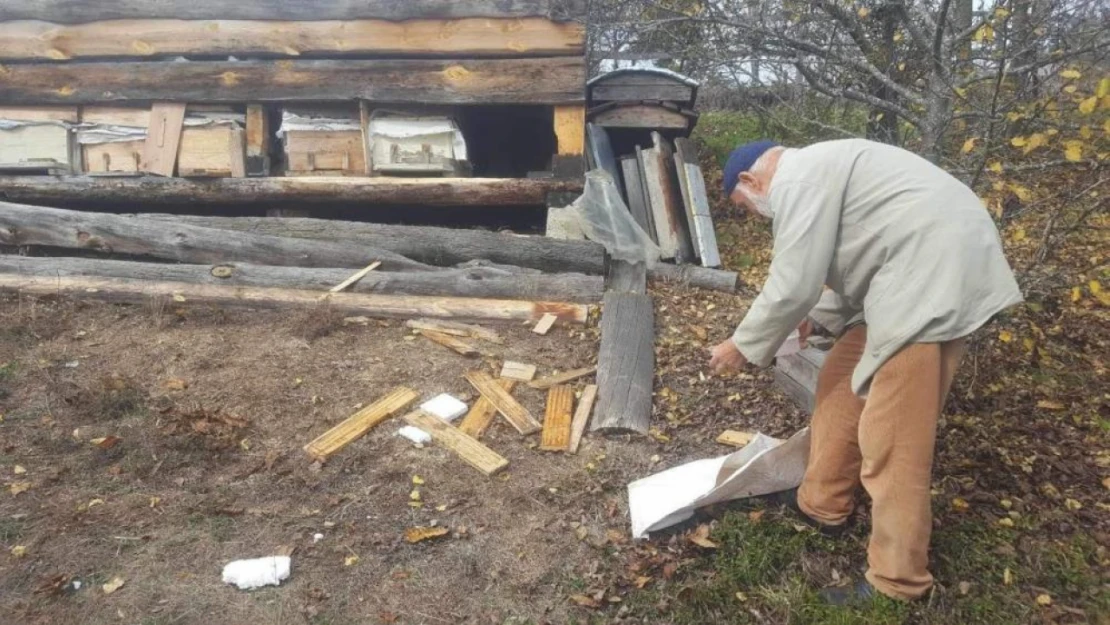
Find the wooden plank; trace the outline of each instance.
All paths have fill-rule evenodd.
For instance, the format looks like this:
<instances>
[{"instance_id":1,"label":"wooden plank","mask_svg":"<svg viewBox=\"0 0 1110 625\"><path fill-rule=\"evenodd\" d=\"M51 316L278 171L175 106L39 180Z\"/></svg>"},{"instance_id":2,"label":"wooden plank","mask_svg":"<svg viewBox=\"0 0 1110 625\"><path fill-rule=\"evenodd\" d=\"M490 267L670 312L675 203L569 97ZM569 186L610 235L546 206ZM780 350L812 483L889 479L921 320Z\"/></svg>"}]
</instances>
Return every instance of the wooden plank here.
<instances>
[{"instance_id":1,"label":"wooden plank","mask_svg":"<svg viewBox=\"0 0 1110 625\"><path fill-rule=\"evenodd\" d=\"M186 128L182 133L177 159L179 177L221 177L240 178L244 177L244 139L241 129L224 126L213 126L209 127Z\"/></svg>"},{"instance_id":2,"label":"wooden plank","mask_svg":"<svg viewBox=\"0 0 1110 625\"><path fill-rule=\"evenodd\" d=\"M46 277L0 274L0 288L29 295L52 296L66 294L112 302L147 304L152 298L181 303L192 302L199 304L238 306L258 308L319 307L319 292L289 289L234 287L168 282L144 282L133 280L86 277ZM384 318L440 317L505 322L518 322L536 319L552 309L561 309L567 317L579 317L583 324L588 316L587 308L563 304L508 300L345 293L329 294L327 301L331 308L343 313Z\"/></svg>"},{"instance_id":3,"label":"wooden plank","mask_svg":"<svg viewBox=\"0 0 1110 625\"><path fill-rule=\"evenodd\" d=\"M336 293L343 291L363 278L370 272L381 266L381 261L374 261L366 267L360 270L329 290L329 292Z\"/></svg>"},{"instance_id":4,"label":"wooden plank","mask_svg":"<svg viewBox=\"0 0 1110 625\"><path fill-rule=\"evenodd\" d=\"M243 128L237 127L231 129L228 138L227 151L228 151L230 166L230 175L234 178L242 178L246 177L245 145L245 133Z\"/></svg>"},{"instance_id":5,"label":"wooden plank","mask_svg":"<svg viewBox=\"0 0 1110 625\"><path fill-rule=\"evenodd\" d=\"M655 227L665 259L673 257L680 264L691 262L694 256L684 211L681 205L681 194L678 187L673 157L669 143L658 132L652 132L654 148L643 151L644 180L653 214Z\"/></svg>"},{"instance_id":6,"label":"wooden plank","mask_svg":"<svg viewBox=\"0 0 1110 625\"><path fill-rule=\"evenodd\" d=\"M503 344L504 340L497 332L480 326L444 320L422 319L414 319L406 322L406 327L416 330L429 330L454 336L467 336L498 344Z\"/></svg>"},{"instance_id":7,"label":"wooden plank","mask_svg":"<svg viewBox=\"0 0 1110 625\"><path fill-rule=\"evenodd\" d=\"M361 130L328 131L315 131L299 130L286 132L284 141L287 164L286 175L294 175L300 173L343 175L365 175L367 170L363 134Z\"/></svg>"},{"instance_id":8,"label":"wooden plank","mask_svg":"<svg viewBox=\"0 0 1110 625\"><path fill-rule=\"evenodd\" d=\"M45 204L75 202L138 204L149 210L157 203L179 204L202 203L227 204L290 203L340 203L439 206L444 207L543 206L549 192L581 192L582 180L550 179L405 178L378 177L372 178L323 177L319 178L223 178L208 180L151 177L108 179L85 176L50 178L31 176L0 177L0 196L10 200ZM141 142L125 151L130 159L143 148ZM189 141L190 128L183 135L183 142Z\"/></svg>"},{"instance_id":9,"label":"wooden plank","mask_svg":"<svg viewBox=\"0 0 1110 625\"><path fill-rule=\"evenodd\" d=\"M557 154L562 155L580 155L584 154L585 136L585 107L581 104L554 106L554 129L557 141Z\"/></svg>"},{"instance_id":10,"label":"wooden plank","mask_svg":"<svg viewBox=\"0 0 1110 625\"><path fill-rule=\"evenodd\" d=\"M624 261L613 260L610 265L607 283L607 292L647 293L646 278L647 272L645 263L632 263Z\"/></svg>"},{"instance_id":11,"label":"wooden plank","mask_svg":"<svg viewBox=\"0 0 1110 625\"><path fill-rule=\"evenodd\" d=\"M246 163L245 167L247 175L256 176L267 176L270 172L270 144L271 136L268 117L264 106L260 104L248 104L246 108L245 127L245 155Z\"/></svg>"},{"instance_id":12,"label":"wooden plank","mask_svg":"<svg viewBox=\"0 0 1110 625\"><path fill-rule=\"evenodd\" d=\"M156 102L152 106L148 124L143 156L139 169L144 172L167 177L173 176L180 144L186 108L186 104L182 102Z\"/></svg>"},{"instance_id":13,"label":"wooden plank","mask_svg":"<svg viewBox=\"0 0 1110 625\"><path fill-rule=\"evenodd\" d=\"M480 439L491 424L497 412L495 407L484 396L480 396L475 402L468 413L458 426L461 432L476 439ZM498 379L497 384L508 393L511 393L516 384L515 380L503 379Z\"/></svg>"},{"instance_id":14,"label":"wooden plank","mask_svg":"<svg viewBox=\"0 0 1110 625\"><path fill-rule=\"evenodd\" d=\"M370 103L360 99L359 104L359 111L361 142L362 152L363 150L364 174L370 176L373 172L373 161L369 131L369 127L372 110Z\"/></svg>"},{"instance_id":15,"label":"wooden plank","mask_svg":"<svg viewBox=\"0 0 1110 625\"><path fill-rule=\"evenodd\" d=\"M533 327L532 332L541 335L546 335L558 319L552 315L548 315L544 317Z\"/></svg>"},{"instance_id":16,"label":"wooden plank","mask_svg":"<svg viewBox=\"0 0 1110 625\"><path fill-rule=\"evenodd\" d=\"M528 384L531 388L540 389L547 389L557 385L561 385L595 373L599 368L596 366L589 366L568 371L529 382Z\"/></svg>"},{"instance_id":17,"label":"wooden plank","mask_svg":"<svg viewBox=\"0 0 1110 625\"><path fill-rule=\"evenodd\" d=\"M534 379L537 369L536 365L522 363L511 361L505 361L500 374L501 378L527 382Z\"/></svg>"},{"instance_id":18,"label":"wooden plank","mask_svg":"<svg viewBox=\"0 0 1110 625\"><path fill-rule=\"evenodd\" d=\"M692 90L689 86L677 84L643 85L623 85L597 84L591 87L590 93L591 101L618 101L631 102L647 100L661 100L681 102L685 103L690 101Z\"/></svg>"},{"instance_id":19,"label":"wooden plank","mask_svg":"<svg viewBox=\"0 0 1110 625\"><path fill-rule=\"evenodd\" d=\"M655 229L652 222L650 209L649 209L641 176L639 162L636 156L629 156L621 159L621 164L624 180L624 186L629 209L638 225L649 235L652 241L658 243Z\"/></svg>"},{"instance_id":20,"label":"wooden plank","mask_svg":"<svg viewBox=\"0 0 1110 625\"><path fill-rule=\"evenodd\" d=\"M691 125L691 118L679 112L669 110L659 106L638 104L634 105L616 107L590 115L590 122L606 128L628 128L685 130Z\"/></svg>"},{"instance_id":21,"label":"wooden plank","mask_svg":"<svg viewBox=\"0 0 1110 625\"><path fill-rule=\"evenodd\" d=\"M136 106L82 106L80 110L80 121L85 123L127 126L138 128L148 128L150 124L150 109Z\"/></svg>"},{"instance_id":22,"label":"wooden plank","mask_svg":"<svg viewBox=\"0 0 1110 625\"><path fill-rule=\"evenodd\" d=\"M0 119L4 120L23 121L49 122L51 121L76 123L79 119L78 106L28 106L22 107L0 106Z\"/></svg>"},{"instance_id":23,"label":"wooden plank","mask_svg":"<svg viewBox=\"0 0 1110 625\"><path fill-rule=\"evenodd\" d=\"M598 390L598 386L594 384L589 384L583 390L574 414L571 427L570 440L567 451L570 453L577 453L582 438L595 402Z\"/></svg>"},{"instance_id":24,"label":"wooden plank","mask_svg":"<svg viewBox=\"0 0 1110 625\"><path fill-rule=\"evenodd\" d=\"M323 462L348 444L364 436L368 431L404 408L418 398L418 394L410 388L398 387L377 401L359 411L306 445L303 450L316 460Z\"/></svg>"},{"instance_id":25,"label":"wooden plank","mask_svg":"<svg viewBox=\"0 0 1110 625\"><path fill-rule=\"evenodd\" d=\"M755 433L733 430L724 430L717 438L715 442L735 447L745 447L753 438Z\"/></svg>"},{"instance_id":26,"label":"wooden plank","mask_svg":"<svg viewBox=\"0 0 1110 625\"><path fill-rule=\"evenodd\" d=\"M467 19L457 20L416 19L401 23L382 20L327 20L299 22L225 19L198 21L144 19L140 20L108 20L70 26L41 21L0 22L0 60L54 60L140 57L151 58L185 55L223 56L260 55L284 57L354 55L399 55L410 56L449 55L457 57L511 57L583 55L586 29L578 22L561 23L539 18L511 19Z\"/></svg>"},{"instance_id":27,"label":"wooden plank","mask_svg":"<svg viewBox=\"0 0 1110 625\"><path fill-rule=\"evenodd\" d=\"M816 389L820 370L824 364L827 352L812 347L808 347L796 353L776 358L776 369L781 371L812 391Z\"/></svg>"},{"instance_id":28,"label":"wooden plank","mask_svg":"<svg viewBox=\"0 0 1110 625\"><path fill-rule=\"evenodd\" d=\"M22 63L5 65L0 75L0 102L7 104L65 104L136 100L227 102L309 101L361 99L374 102L404 102L408 104L577 104L584 99L583 84L586 68L582 57L549 57L525 59L465 59L317 60L179 62L165 61L66 64Z\"/></svg>"},{"instance_id":29,"label":"wooden plank","mask_svg":"<svg viewBox=\"0 0 1110 625\"><path fill-rule=\"evenodd\" d=\"M778 387L800 407L808 413L812 414L815 408L815 389L809 388L799 382L782 371L776 368L773 373L775 382Z\"/></svg>"},{"instance_id":30,"label":"wooden plank","mask_svg":"<svg viewBox=\"0 0 1110 625\"><path fill-rule=\"evenodd\" d=\"M472 386L495 407L498 412L519 432L523 435L528 435L540 430L542 426L532 415L507 392L497 384L489 374L481 371L472 371L465 374L465 377Z\"/></svg>"},{"instance_id":31,"label":"wooden plank","mask_svg":"<svg viewBox=\"0 0 1110 625\"><path fill-rule=\"evenodd\" d=\"M430 330L420 330L419 334L438 344L464 356L473 357L480 355L480 351L470 344L453 336Z\"/></svg>"},{"instance_id":32,"label":"wooden plank","mask_svg":"<svg viewBox=\"0 0 1110 625\"><path fill-rule=\"evenodd\" d=\"M508 466L509 461L497 454L484 445L437 417L421 410L417 410L402 417L406 422L425 431L437 442L452 451L468 464L477 469L488 476L495 474Z\"/></svg>"},{"instance_id":33,"label":"wooden plank","mask_svg":"<svg viewBox=\"0 0 1110 625\"><path fill-rule=\"evenodd\" d=\"M377 19L396 21L419 19L510 18L543 17L558 20L585 18L587 3L583 0L406 0L402 2L395 0L255 0L233 3L218 0L193 0L189 2L173 2L157 0L6 0L0 6L0 21L17 20L41 20L70 24L119 19L236 20L288 20L297 21Z\"/></svg>"},{"instance_id":34,"label":"wooden plank","mask_svg":"<svg viewBox=\"0 0 1110 625\"><path fill-rule=\"evenodd\" d=\"M606 293L601 321L601 343L599 351L597 382L599 389L598 403L592 425L592 431L605 430L633 431L643 434L648 433L652 409L652 390L654 379L654 317L651 297L645 294L625 293Z\"/></svg>"},{"instance_id":35,"label":"wooden plank","mask_svg":"<svg viewBox=\"0 0 1110 625\"><path fill-rule=\"evenodd\" d=\"M547 451L565 451L569 448L571 431L572 411L574 399L574 390L569 386L556 385L550 388L548 394L542 433L539 449Z\"/></svg>"},{"instance_id":36,"label":"wooden plank","mask_svg":"<svg viewBox=\"0 0 1110 625\"><path fill-rule=\"evenodd\" d=\"M679 137L675 142L676 150L675 161L687 211L688 223L696 250L696 254L704 267L719 267L721 263L717 241L703 176L695 149L689 139Z\"/></svg>"},{"instance_id":37,"label":"wooden plank","mask_svg":"<svg viewBox=\"0 0 1110 625\"><path fill-rule=\"evenodd\" d=\"M145 150L145 140L130 141L83 145L81 150L83 171L89 174L138 174L142 155Z\"/></svg>"}]
</instances>

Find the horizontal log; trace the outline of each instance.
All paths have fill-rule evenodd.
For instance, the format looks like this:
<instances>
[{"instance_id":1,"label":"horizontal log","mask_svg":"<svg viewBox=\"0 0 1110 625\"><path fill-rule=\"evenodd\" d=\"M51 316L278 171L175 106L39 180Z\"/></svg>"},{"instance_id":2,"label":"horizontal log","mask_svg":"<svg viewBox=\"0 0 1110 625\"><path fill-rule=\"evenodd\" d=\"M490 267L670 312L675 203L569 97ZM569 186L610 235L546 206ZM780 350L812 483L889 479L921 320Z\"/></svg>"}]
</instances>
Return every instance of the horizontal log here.
<instances>
[{"instance_id":1,"label":"horizontal log","mask_svg":"<svg viewBox=\"0 0 1110 625\"><path fill-rule=\"evenodd\" d=\"M202 55L206 56L249 55L299 56L303 54L332 55L428 55L525 57L584 54L585 26L572 22L555 22L540 18L510 19L414 20L401 23L382 20L329 21L183 20L116 20L70 25L39 21L0 22L0 59L68 60L113 57L151 57L171 55Z\"/></svg>"},{"instance_id":2,"label":"horizontal log","mask_svg":"<svg viewBox=\"0 0 1110 625\"><path fill-rule=\"evenodd\" d=\"M288 289L238 287L166 282L146 282L124 279L81 277L43 277L0 274L0 289L36 296L69 295L122 303L143 304L153 299L172 300L175 304L194 303L262 308L316 307L325 302L330 308L344 313L386 318L415 318L419 317L508 322L534 321L549 313L569 323L585 323L589 316L590 306L567 303L485 299L344 293L327 294L322 300L320 292Z\"/></svg>"},{"instance_id":3,"label":"horizontal log","mask_svg":"<svg viewBox=\"0 0 1110 625\"><path fill-rule=\"evenodd\" d=\"M429 19L547 17L558 20L583 19L586 12L586 0L266 0L242 0L235 2L220 0L191 0L187 2L176 0L6 0L0 4L0 21L15 20L40 20L71 24L118 19L182 19L201 20L222 19L245 20L336 20L381 19L398 21L421 18Z\"/></svg>"},{"instance_id":4,"label":"horizontal log","mask_svg":"<svg viewBox=\"0 0 1110 625\"><path fill-rule=\"evenodd\" d=\"M587 241L567 241L538 236L525 236L480 230L417 226L392 225L305 218L227 217L145 214L138 217L155 220L270 235L312 239L353 241L394 252L420 262L440 266L451 266L477 259L552 272L576 272L601 275L605 269L605 250L600 244Z\"/></svg>"},{"instance_id":5,"label":"horizontal log","mask_svg":"<svg viewBox=\"0 0 1110 625\"><path fill-rule=\"evenodd\" d=\"M350 277L352 269L282 267L236 263L219 265L171 264L84 258L32 257L0 255L0 273L45 277L74 277L87 276L230 286L267 287L326 291ZM349 292L366 293L560 301L594 303L602 299L604 287L603 277L571 273L557 274L511 273L501 269L485 267L472 267L426 272L392 272L372 271L348 288Z\"/></svg>"},{"instance_id":6,"label":"horizontal log","mask_svg":"<svg viewBox=\"0 0 1110 625\"><path fill-rule=\"evenodd\" d=\"M433 59L378 60L310 60L179 62L172 61L8 64L0 72L0 104L70 104L104 102L162 100L200 102L363 100L371 102L441 104L555 104L583 102L586 65L581 56L543 58L463 60Z\"/></svg>"},{"instance_id":7,"label":"horizontal log","mask_svg":"<svg viewBox=\"0 0 1110 625\"><path fill-rule=\"evenodd\" d=\"M440 206L497 206L544 205L549 192L581 192L582 179L428 178L360 178L344 177L187 179L183 178L74 176L61 178L40 176L1 176L0 181L0 197L11 201L48 204L74 202L154 205L160 203L252 204L267 203L350 203Z\"/></svg>"},{"instance_id":8,"label":"horizontal log","mask_svg":"<svg viewBox=\"0 0 1110 625\"><path fill-rule=\"evenodd\" d=\"M648 277L654 282L670 282L707 289L729 292L735 292L738 282L738 273L731 271L701 267L694 265L672 265L664 263L657 263L648 273Z\"/></svg>"},{"instance_id":9,"label":"horizontal log","mask_svg":"<svg viewBox=\"0 0 1110 625\"><path fill-rule=\"evenodd\" d=\"M395 253L360 244L287 238L236 232L181 224L172 225L110 214L76 211L0 202L0 244L16 246L33 245L145 256L190 263L248 262L259 264L282 266L362 268L375 261L381 261L383 270L432 271L434 267L414 261Z\"/></svg>"}]
</instances>

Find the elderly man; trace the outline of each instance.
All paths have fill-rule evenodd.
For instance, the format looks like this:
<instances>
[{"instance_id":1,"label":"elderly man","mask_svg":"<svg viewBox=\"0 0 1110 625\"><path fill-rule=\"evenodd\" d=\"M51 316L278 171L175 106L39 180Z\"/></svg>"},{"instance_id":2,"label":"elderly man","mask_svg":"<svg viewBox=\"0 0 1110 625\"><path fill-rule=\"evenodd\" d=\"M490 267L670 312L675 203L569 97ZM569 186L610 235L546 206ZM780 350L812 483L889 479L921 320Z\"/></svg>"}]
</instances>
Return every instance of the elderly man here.
<instances>
[{"instance_id":1,"label":"elderly man","mask_svg":"<svg viewBox=\"0 0 1110 625\"><path fill-rule=\"evenodd\" d=\"M805 336L814 324L838 336L819 375L808 468L792 506L813 525L830 534L842 530L854 508L859 485L871 495L873 506L866 579L852 588L827 590L825 598L838 603L878 593L906 601L924 596L934 581L927 568L931 526L931 471L938 418L965 347L965 338L1001 311L1023 300L1002 250L997 230L977 196L966 186L930 162L900 148L862 140L838 140L790 150L766 141L738 147L725 167L724 191L733 202L773 221L774 249L768 280L731 338L713 348L710 366L718 372L747 364L768 366L779 348L796 327Z\"/></svg>"}]
</instances>

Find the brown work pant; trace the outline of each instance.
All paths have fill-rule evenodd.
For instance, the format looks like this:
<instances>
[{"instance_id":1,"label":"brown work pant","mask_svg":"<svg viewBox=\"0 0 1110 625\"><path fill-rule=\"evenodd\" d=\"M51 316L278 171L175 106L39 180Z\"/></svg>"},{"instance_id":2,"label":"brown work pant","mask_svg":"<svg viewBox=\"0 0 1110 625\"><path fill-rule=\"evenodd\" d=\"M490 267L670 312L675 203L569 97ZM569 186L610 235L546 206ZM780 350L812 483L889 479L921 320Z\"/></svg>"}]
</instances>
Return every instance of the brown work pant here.
<instances>
[{"instance_id":1,"label":"brown work pant","mask_svg":"<svg viewBox=\"0 0 1110 625\"><path fill-rule=\"evenodd\" d=\"M856 326L844 334L831 349L819 375L812 426L809 464L798 494L798 506L812 518L832 526L846 522L853 509L858 488L861 484L872 497L872 531L869 544L867 580L882 594L905 600L921 597L931 588L933 579L927 568L931 528L931 474L937 422L953 378L966 347L963 338L943 343L916 343L905 346L874 374L866 401L851 391L851 376L864 351L867 326Z\"/></svg>"}]
</instances>

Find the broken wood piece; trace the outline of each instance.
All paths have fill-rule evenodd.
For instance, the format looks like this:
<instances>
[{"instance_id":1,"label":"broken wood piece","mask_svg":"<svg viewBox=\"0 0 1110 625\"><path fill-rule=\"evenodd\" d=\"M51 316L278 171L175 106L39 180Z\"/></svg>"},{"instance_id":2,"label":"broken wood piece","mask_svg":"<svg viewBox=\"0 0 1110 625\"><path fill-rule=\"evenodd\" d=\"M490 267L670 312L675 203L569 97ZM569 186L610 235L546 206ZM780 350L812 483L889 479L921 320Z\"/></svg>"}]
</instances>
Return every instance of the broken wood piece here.
<instances>
[{"instance_id":1,"label":"broken wood piece","mask_svg":"<svg viewBox=\"0 0 1110 625\"><path fill-rule=\"evenodd\" d=\"M563 385L557 385L549 388L542 434L539 449L547 451L567 451L570 442L572 413L574 394L572 387Z\"/></svg>"},{"instance_id":2,"label":"broken wood piece","mask_svg":"<svg viewBox=\"0 0 1110 625\"><path fill-rule=\"evenodd\" d=\"M486 397L480 396L473 405L458 427L461 432L479 440L492 422L496 410ZM511 393L517 382L506 379L498 379L497 382L507 393Z\"/></svg>"},{"instance_id":3,"label":"broken wood piece","mask_svg":"<svg viewBox=\"0 0 1110 625\"><path fill-rule=\"evenodd\" d=\"M495 407L497 411L505 417L514 428L523 435L528 435L538 431L543 427L528 411L497 383L489 374L482 371L472 371L465 374L465 377L472 386Z\"/></svg>"},{"instance_id":4,"label":"broken wood piece","mask_svg":"<svg viewBox=\"0 0 1110 625\"><path fill-rule=\"evenodd\" d=\"M370 272L376 269L381 265L381 261L374 261L366 267L360 270L339 284L329 290L329 292L334 293L341 292L364 277Z\"/></svg>"},{"instance_id":5,"label":"broken wood piece","mask_svg":"<svg viewBox=\"0 0 1110 625\"><path fill-rule=\"evenodd\" d=\"M654 347L655 335L653 306L651 296L646 294L610 292L606 294L601 322L601 344L599 349L597 383L599 387L598 401L591 427L591 431L608 430L631 431L646 435L649 431L652 411L652 391L654 380Z\"/></svg>"},{"instance_id":6,"label":"broken wood piece","mask_svg":"<svg viewBox=\"0 0 1110 625\"><path fill-rule=\"evenodd\" d=\"M531 388L540 389L547 389L553 386L563 384L594 373L597 371L597 366L591 366L572 370L540 379L527 383Z\"/></svg>"},{"instance_id":7,"label":"broken wood piece","mask_svg":"<svg viewBox=\"0 0 1110 625\"><path fill-rule=\"evenodd\" d=\"M430 330L420 330L419 333L434 342L437 343L462 355L470 357L479 355L481 353L475 347L453 336Z\"/></svg>"},{"instance_id":8,"label":"broken wood piece","mask_svg":"<svg viewBox=\"0 0 1110 625\"><path fill-rule=\"evenodd\" d=\"M504 344L504 339L496 332L480 326L447 320L427 319L414 319L406 322L406 327L415 330L430 330L454 336L467 336L497 344Z\"/></svg>"},{"instance_id":9,"label":"broken wood piece","mask_svg":"<svg viewBox=\"0 0 1110 625\"><path fill-rule=\"evenodd\" d=\"M442 420L421 410L406 414L403 418L407 423L428 433L434 440L455 453L463 460L486 475L492 475L508 466L508 460L497 454L481 443Z\"/></svg>"},{"instance_id":10,"label":"broken wood piece","mask_svg":"<svg viewBox=\"0 0 1110 625\"><path fill-rule=\"evenodd\" d=\"M572 420L570 436L570 440L567 451L570 453L577 453L582 438L592 410L597 395L598 387L594 384L589 384L584 389L580 398Z\"/></svg>"},{"instance_id":11,"label":"broken wood piece","mask_svg":"<svg viewBox=\"0 0 1110 625\"><path fill-rule=\"evenodd\" d=\"M382 398L367 407L362 409L305 446L304 450L317 461L324 462L332 455L348 444L365 435L368 431L417 399L417 392L405 387L398 387Z\"/></svg>"},{"instance_id":12,"label":"broken wood piece","mask_svg":"<svg viewBox=\"0 0 1110 625\"><path fill-rule=\"evenodd\" d=\"M554 324L557 319L554 315L544 315L534 327L532 331L537 334L542 335L546 335Z\"/></svg>"},{"instance_id":13,"label":"broken wood piece","mask_svg":"<svg viewBox=\"0 0 1110 625\"><path fill-rule=\"evenodd\" d=\"M535 365L527 364L511 361L505 361L499 377L515 380L527 382L534 379L537 368Z\"/></svg>"},{"instance_id":14,"label":"broken wood piece","mask_svg":"<svg viewBox=\"0 0 1110 625\"><path fill-rule=\"evenodd\" d=\"M733 430L726 430L717 437L716 442L735 447L745 447L753 438L755 433Z\"/></svg>"},{"instance_id":15,"label":"broken wood piece","mask_svg":"<svg viewBox=\"0 0 1110 625\"><path fill-rule=\"evenodd\" d=\"M178 148L181 140L186 107L185 102L156 102L152 106L150 113L142 160L139 169L141 171L167 177L173 176L178 154Z\"/></svg>"}]
</instances>

